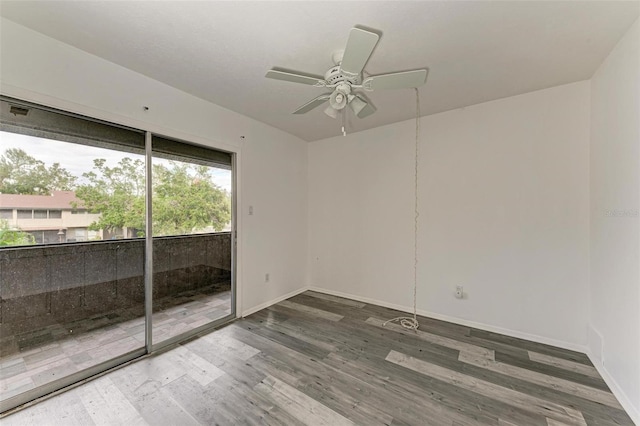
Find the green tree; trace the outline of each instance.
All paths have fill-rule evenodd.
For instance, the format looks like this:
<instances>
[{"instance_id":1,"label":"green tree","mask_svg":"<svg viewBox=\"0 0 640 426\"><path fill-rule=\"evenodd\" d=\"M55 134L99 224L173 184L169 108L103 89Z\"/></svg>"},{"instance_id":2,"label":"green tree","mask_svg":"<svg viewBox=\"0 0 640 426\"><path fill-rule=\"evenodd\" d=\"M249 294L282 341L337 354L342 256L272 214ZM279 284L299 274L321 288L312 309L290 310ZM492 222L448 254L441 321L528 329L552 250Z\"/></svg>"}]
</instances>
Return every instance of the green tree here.
<instances>
[{"instance_id":1,"label":"green tree","mask_svg":"<svg viewBox=\"0 0 640 426\"><path fill-rule=\"evenodd\" d=\"M172 161L169 167L158 163L153 166L153 218L154 236L185 234L209 228L219 231L230 221L231 213L230 195L213 183L209 169L204 166L196 166ZM99 220L91 225L91 229L107 229L111 231L125 227L143 230L145 222L144 206L145 170L143 161L124 158L114 167L108 167L104 159L94 159L94 171L82 174L87 182L77 187L76 194L86 208L101 215Z\"/></svg>"},{"instance_id":2,"label":"green tree","mask_svg":"<svg viewBox=\"0 0 640 426\"><path fill-rule=\"evenodd\" d=\"M229 223L231 216L231 207L229 194L213 183L209 169L205 166L196 166L173 162L169 168L163 165L154 165L153 170L153 223L154 235L165 235L186 234L209 227L217 231L221 230Z\"/></svg>"},{"instance_id":3,"label":"green tree","mask_svg":"<svg viewBox=\"0 0 640 426\"><path fill-rule=\"evenodd\" d=\"M0 158L0 193L13 194L49 195L56 190L72 190L75 184L76 177L56 163L49 167L43 162L29 155L23 150L19 148L11 148L6 150Z\"/></svg>"},{"instance_id":4,"label":"green tree","mask_svg":"<svg viewBox=\"0 0 640 426\"><path fill-rule=\"evenodd\" d=\"M35 244L35 238L31 234L24 232L19 229L11 229L9 226L8 221L0 219L0 247L5 246L10 246L31 245Z\"/></svg>"},{"instance_id":5,"label":"green tree","mask_svg":"<svg viewBox=\"0 0 640 426\"><path fill-rule=\"evenodd\" d=\"M76 190L76 197L82 201L85 208L92 212L101 214L100 219L89 227L93 230L105 229L112 231L125 227L143 230L145 223L144 193L145 189L144 164L143 160L133 160L129 158L124 158L114 167L107 167L105 159L95 159L93 171L84 173L83 176L87 182L78 186Z\"/></svg>"}]
</instances>

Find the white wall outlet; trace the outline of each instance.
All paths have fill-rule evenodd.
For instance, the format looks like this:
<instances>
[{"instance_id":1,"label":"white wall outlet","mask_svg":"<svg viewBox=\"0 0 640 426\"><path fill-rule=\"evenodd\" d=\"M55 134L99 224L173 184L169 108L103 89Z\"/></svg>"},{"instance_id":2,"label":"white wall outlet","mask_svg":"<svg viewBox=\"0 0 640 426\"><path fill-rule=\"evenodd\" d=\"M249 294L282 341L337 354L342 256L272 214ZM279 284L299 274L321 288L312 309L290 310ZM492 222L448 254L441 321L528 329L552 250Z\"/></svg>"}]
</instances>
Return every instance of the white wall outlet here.
<instances>
[{"instance_id":1,"label":"white wall outlet","mask_svg":"<svg viewBox=\"0 0 640 426\"><path fill-rule=\"evenodd\" d=\"M253 215L254 213L254 211L253 206L249 206L248 213L249 215Z\"/></svg>"},{"instance_id":2,"label":"white wall outlet","mask_svg":"<svg viewBox=\"0 0 640 426\"><path fill-rule=\"evenodd\" d=\"M458 299L463 299L464 297L464 290L463 286L456 286L455 297Z\"/></svg>"},{"instance_id":3,"label":"white wall outlet","mask_svg":"<svg viewBox=\"0 0 640 426\"><path fill-rule=\"evenodd\" d=\"M268 283L270 280L270 275L271 274L267 273L265 275L265 283Z\"/></svg>"}]
</instances>

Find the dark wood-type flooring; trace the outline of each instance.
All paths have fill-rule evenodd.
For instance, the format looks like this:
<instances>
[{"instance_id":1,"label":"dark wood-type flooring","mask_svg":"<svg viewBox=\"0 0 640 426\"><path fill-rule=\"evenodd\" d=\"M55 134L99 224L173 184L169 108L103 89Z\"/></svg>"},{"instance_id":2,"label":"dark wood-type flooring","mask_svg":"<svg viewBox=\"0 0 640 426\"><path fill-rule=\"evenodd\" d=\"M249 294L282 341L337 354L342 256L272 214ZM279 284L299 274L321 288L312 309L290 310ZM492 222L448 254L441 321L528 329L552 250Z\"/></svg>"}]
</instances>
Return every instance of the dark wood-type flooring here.
<instances>
[{"instance_id":1,"label":"dark wood-type flooring","mask_svg":"<svg viewBox=\"0 0 640 426\"><path fill-rule=\"evenodd\" d=\"M285 425L542 425L634 425L584 354L449 323L421 317L419 332L408 331L395 324L382 325L385 320L405 314L385 308L312 292L306 292L210 333L204 334L162 353L149 356L2 419L3 426L32 424L43 425L91 424L208 425L264 424Z\"/></svg>"}]
</instances>

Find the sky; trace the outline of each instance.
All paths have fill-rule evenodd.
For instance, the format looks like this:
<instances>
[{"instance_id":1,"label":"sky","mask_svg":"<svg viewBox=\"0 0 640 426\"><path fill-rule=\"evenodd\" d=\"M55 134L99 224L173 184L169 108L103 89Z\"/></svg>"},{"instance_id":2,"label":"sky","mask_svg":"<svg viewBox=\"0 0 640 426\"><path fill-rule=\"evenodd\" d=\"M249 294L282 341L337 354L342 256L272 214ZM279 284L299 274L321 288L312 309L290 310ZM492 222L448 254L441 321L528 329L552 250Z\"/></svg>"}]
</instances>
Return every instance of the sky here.
<instances>
[{"instance_id":1,"label":"sky","mask_svg":"<svg viewBox=\"0 0 640 426\"><path fill-rule=\"evenodd\" d=\"M48 166L58 161L60 166L79 178L79 182L82 182L82 174L91 170L93 166L93 160L97 158L107 159L107 165L113 167L122 159L126 157L144 160L144 156L130 153L64 142L7 132L0 131L0 157L9 148L20 148L33 157L43 162ZM211 168L212 179L215 184L231 193L231 170ZM154 158L154 163L159 163L169 166L169 160Z\"/></svg>"}]
</instances>

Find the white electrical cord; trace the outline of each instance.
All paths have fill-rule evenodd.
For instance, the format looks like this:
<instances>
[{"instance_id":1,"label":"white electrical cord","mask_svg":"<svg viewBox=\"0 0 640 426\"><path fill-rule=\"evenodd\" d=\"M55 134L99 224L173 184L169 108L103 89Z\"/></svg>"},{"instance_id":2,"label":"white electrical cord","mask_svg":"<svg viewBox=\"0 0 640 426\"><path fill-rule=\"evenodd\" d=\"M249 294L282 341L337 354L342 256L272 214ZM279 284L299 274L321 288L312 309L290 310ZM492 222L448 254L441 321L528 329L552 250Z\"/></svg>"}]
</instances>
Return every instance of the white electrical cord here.
<instances>
[{"instance_id":1,"label":"white electrical cord","mask_svg":"<svg viewBox=\"0 0 640 426\"><path fill-rule=\"evenodd\" d=\"M417 275L418 253L418 219L419 215L418 206L418 156L420 111L419 92L417 88L415 88L416 98L416 112L415 143L415 170L414 168L415 190L414 217L414 283L413 306L413 317L398 317L384 322L383 326L390 322L398 321L402 327L412 330L416 330L419 328L419 324L417 320L417 309L416 305L417 297Z\"/></svg>"}]
</instances>

